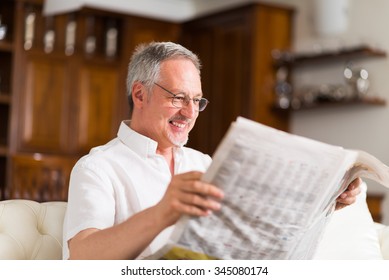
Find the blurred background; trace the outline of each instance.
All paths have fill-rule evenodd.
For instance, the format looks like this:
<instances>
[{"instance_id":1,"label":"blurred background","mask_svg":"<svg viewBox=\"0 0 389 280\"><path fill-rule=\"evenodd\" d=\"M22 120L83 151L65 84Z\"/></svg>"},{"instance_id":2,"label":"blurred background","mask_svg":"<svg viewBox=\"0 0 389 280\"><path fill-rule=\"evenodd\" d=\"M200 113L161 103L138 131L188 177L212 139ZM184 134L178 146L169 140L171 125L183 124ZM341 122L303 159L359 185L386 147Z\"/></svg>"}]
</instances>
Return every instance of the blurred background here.
<instances>
[{"instance_id":1,"label":"blurred background","mask_svg":"<svg viewBox=\"0 0 389 280\"><path fill-rule=\"evenodd\" d=\"M0 5L0 199L28 198L40 201L53 200L66 200L69 174L74 162L93 146L103 144L115 136L120 121L129 117L126 95L125 80L127 64L136 45L143 42L171 40L182 44L199 54L203 64L202 78L204 95L211 101L211 106L201 114L190 137L190 146L212 154L231 122L240 115L286 131L347 148L367 151L389 165L389 113L387 102L389 95L388 62L389 38L387 34L389 2L382 0L284 0L262 1L230 0L156 0L122 1L1 0ZM374 182L368 181L368 201L375 220L389 224L389 191Z\"/></svg>"}]
</instances>

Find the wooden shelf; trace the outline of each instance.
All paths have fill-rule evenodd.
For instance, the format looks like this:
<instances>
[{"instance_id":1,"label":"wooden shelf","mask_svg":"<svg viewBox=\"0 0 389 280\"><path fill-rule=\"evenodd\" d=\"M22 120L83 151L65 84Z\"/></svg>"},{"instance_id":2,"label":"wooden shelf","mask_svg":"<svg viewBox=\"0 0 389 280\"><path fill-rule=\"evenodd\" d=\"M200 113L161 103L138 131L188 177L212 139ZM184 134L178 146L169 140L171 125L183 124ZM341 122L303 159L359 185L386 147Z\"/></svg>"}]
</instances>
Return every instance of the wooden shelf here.
<instances>
[{"instance_id":1,"label":"wooden shelf","mask_svg":"<svg viewBox=\"0 0 389 280\"><path fill-rule=\"evenodd\" d=\"M361 45L350 48L345 48L338 51L331 51L316 53L296 53L277 51L273 51L274 64L277 70L284 67L290 68L292 74L295 68L302 65L308 65L311 67L319 67L319 64L339 62L347 62L353 60L360 59L385 58L387 55L385 51L373 48L367 45ZM274 108L278 110L289 110L294 111L326 107L343 106L355 105L384 106L386 105L386 100L379 97L375 97L369 96L370 97L354 98L340 101L336 101L329 99L318 99L311 104L303 104L298 108L291 107L286 109L280 108L275 105Z\"/></svg>"},{"instance_id":2,"label":"wooden shelf","mask_svg":"<svg viewBox=\"0 0 389 280\"><path fill-rule=\"evenodd\" d=\"M324 63L348 60L353 60L358 59L378 57L386 57L387 55L385 51L379 50L366 45L362 45L351 48L341 49L338 51L324 52L308 54L289 53L281 54L278 59L275 60L276 67L287 66L296 66L304 64Z\"/></svg>"},{"instance_id":3,"label":"wooden shelf","mask_svg":"<svg viewBox=\"0 0 389 280\"><path fill-rule=\"evenodd\" d=\"M364 97L362 98L339 101L318 101L309 105L301 105L301 107L297 108L292 108L292 107L284 109L279 107L275 106L274 107L275 110L290 111L300 111L312 109L323 108L330 108L346 106L360 105L363 106L386 106L387 101L385 99L378 97Z\"/></svg>"}]
</instances>

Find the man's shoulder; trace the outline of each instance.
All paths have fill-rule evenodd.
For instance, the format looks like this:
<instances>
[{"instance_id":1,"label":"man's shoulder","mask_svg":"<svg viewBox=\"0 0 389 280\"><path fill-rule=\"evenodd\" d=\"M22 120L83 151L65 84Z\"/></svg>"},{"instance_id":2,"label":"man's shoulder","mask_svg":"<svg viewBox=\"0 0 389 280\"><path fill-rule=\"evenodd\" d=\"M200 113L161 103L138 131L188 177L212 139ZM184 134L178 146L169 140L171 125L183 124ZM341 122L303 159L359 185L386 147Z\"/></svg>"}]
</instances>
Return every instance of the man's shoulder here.
<instances>
[{"instance_id":1,"label":"man's shoulder","mask_svg":"<svg viewBox=\"0 0 389 280\"><path fill-rule=\"evenodd\" d=\"M86 167L87 166L98 166L96 165L102 166L111 160L117 160L116 154L120 154L123 149L121 142L116 138L114 138L106 144L94 147L90 150L88 154L85 155L78 160L77 165L80 166Z\"/></svg>"}]
</instances>

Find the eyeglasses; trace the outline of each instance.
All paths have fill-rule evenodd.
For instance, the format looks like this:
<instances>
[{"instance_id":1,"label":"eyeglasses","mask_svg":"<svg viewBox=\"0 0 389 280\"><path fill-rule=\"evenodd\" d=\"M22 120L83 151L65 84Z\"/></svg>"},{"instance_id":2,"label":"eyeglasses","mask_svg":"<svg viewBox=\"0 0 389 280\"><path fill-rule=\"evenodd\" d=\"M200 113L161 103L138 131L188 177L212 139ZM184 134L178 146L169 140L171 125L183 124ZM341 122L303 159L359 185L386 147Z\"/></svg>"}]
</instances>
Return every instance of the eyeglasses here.
<instances>
[{"instance_id":1,"label":"eyeglasses","mask_svg":"<svg viewBox=\"0 0 389 280\"><path fill-rule=\"evenodd\" d=\"M204 110L209 102L206 98L190 98L186 95L182 93L176 94L173 93L160 85L156 83L153 83L168 93L172 95L171 100L172 98L172 105L177 108L181 108L184 106L188 106L190 101L192 100L192 101L196 108L197 109L195 110L200 112Z\"/></svg>"}]
</instances>

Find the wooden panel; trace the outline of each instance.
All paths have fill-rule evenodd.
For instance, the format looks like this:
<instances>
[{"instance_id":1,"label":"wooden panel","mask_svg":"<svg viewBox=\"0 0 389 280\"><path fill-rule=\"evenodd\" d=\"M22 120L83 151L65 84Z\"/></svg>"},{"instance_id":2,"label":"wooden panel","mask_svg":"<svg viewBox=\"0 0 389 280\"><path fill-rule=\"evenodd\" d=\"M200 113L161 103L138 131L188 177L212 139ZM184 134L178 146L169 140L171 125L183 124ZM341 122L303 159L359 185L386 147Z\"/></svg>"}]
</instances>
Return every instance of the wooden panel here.
<instances>
[{"instance_id":1,"label":"wooden panel","mask_svg":"<svg viewBox=\"0 0 389 280\"><path fill-rule=\"evenodd\" d=\"M156 20L137 17L127 17L127 27L126 31L125 36L128 40L126 45L131 47L127 50L128 54L132 53L134 47L141 43L145 43L153 41L177 41L179 34L180 28L178 24L170 23Z\"/></svg>"},{"instance_id":2,"label":"wooden panel","mask_svg":"<svg viewBox=\"0 0 389 280\"><path fill-rule=\"evenodd\" d=\"M251 71L251 85L252 91L250 103L252 107L250 111L253 119L267 125L283 130L288 131L289 117L288 112L273 111L275 100L274 90L275 84L275 79L274 62L271 54L274 49L290 49L292 38L292 10L288 9L273 7L258 5L255 9L255 34L253 43L252 54L253 61Z\"/></svg>"},{"instance_id":3,"label":"wooden panel","mask_svg":"<svg viewBox=\"0 0 389 280\"><path fill-rule=\"evenodd\" d=\"M19 120L20 131L19 147L21 151L48 152L66 152L68 129L68 114L67 109L69 88L68 87L70 83L69 74L66 63L63 59L57 59L42 56L40 57L32 57L27 61L26 74L26 83L23 92L21 108L20 112L21 116Z\"/></svg>"},{"instance_id":4,"label":"wooden panel","mask_svg":"<svg viewBox=\"0 0 389 280\"><path fill-rule=\"evenodd\" d=\"M205 98L210 99L210 103L204 111L200 113L195 125L189 136L188 146L212 154L213 148L211 141L211 136L209 132L209 124L212 117L211 115L213 107L219 105L212 98L212 79L210 79L213 67L213 32L210 30L205 30L201 29L199 30L191 30L191 36L185 37L182 43L195 53L200 55L201 62L203 67L201 72L202 82L202 90Z\"/></svg>"},{"instance_id":5,"label":"wooden panel","mask_svg":"<svg viewBox=\"0 0 389 280\"><path fill-rule=\"evenodd\" d=\"M212 154L231 123L239 115L286 131L288 127L288 114L273 111L274 89L274 77L275 73L271 53L273 49L279 48L284 49L289 47L291 42L292 18L292 11L286 8L267 5L251 4L249 5L197 19L183 25L182 41L184 45L198 54L203 63L202 81L204 94L210 101L209 107L201 114L197 125L191 133L188 145L207 153Z\"/></svg>"},{"instance_id":6,"label":"wooden panel","mask_svg":"<svg viewBox=\"0 0 389 280\"><path fill-rule=\"evenodd\" d=\"M211 145L216 147L232 122L239 116L250 117L249 106L249 101L250 92L248 80L250 60L249 54L250 44L250 38L246 36L249 26L250 17L248 15L237 18L232 18L228 21L223 23L215 28L215 35L214 47L216 52L213 71L212 97L213 107L211 108L212 116L210 128L213 134Z\"/></svg>"},{"instance_id":7,"label":"wooden panel","mask_svg":"<svg viewBox=\"0 0 389 280\"><path fill-rule=\"evenodd\" d=\"M250 10L244 9L240 9L209 16L186 23L183 28L182 40L184 45L199 55L203 65L202 72L202 81L204 96L209 99L210 103L204 112L200 114L198 122L191 133L188 145L209 154L212 154L227 130L231 122L235 120L238 115L249 117L249 110L248 98L250 94L249 90L250 50L251 46L250 42L251 15Z\"/></svg>"},{"instance_id":8,"label":"wooden panel","mask_svg":"<svg viewBox=\"0 0 389 280\"><path fill-rule=\"evenodd\" d=\"M101 66L92 64L88 64L82 67L81 72L79 86L79 110L78 145L79 150L85 153L94 146L104 144L115 136L119 123L116 119L116 114L115 114L119 92L119 74L116 67Z\"/></svg>"},{"instance_id":9,"label":"wooden panel","mask_svg":"<svg viewBox=\"0 0 389 280\"><path fill-rule=\"evenodd\" d=\"M12 157L12 173L18 175L12 177L11 188L7 189L5 193L5 199L31 199L42 202L43 201L53 201L58 200L67 201L68 186L71 169L77 159L75 158L70 158L50 156L46 156L39 154L34 154L32 155L19 155Z\"/></svg>"},{"instance_id":10,"label":"wooden panel","mask_svg":"<svg viewBox=\"0 0 389 280\"><path fill-rule=\"evenodd\" d=\"M383 195L377 194L368 194L366 200L367 204L371 214L374 221L379 223L382 222L382 204L384 197Z\"/></svg>"}]
</instances>

